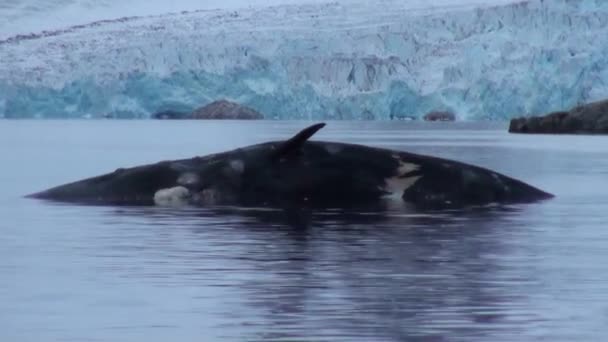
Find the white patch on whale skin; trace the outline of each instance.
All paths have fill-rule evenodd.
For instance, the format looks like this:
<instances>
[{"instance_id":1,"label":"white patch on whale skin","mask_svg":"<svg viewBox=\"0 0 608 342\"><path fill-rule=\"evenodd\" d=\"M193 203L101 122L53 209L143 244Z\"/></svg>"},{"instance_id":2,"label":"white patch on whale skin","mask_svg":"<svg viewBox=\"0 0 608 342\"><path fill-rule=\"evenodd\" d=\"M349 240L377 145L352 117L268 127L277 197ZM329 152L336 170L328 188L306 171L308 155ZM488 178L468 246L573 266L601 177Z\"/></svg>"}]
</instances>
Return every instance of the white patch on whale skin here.
<instances>
[{"instance_id":1,"label":"white patch on whale skin","mask_svg":"<svg viewBox=\"0 0 608 342\"><path fill-rule=\"evenodd\" d=\"M396 172L396 176L401 176L409 172L415 171L419 169L420 165L415 164L411 163L407 163L403 161L398 157L400 156L393 156L393 158L397 159L399 162L399 167L398 167Z\"/></svg>"},{"instance_id":2,"label":"white patch on whale skin","mask_svg":"<svg viewBox=\"0 0 608 342\"><path fill-rule=\"evenodd\" d=\"M423 176L410 176L412 177L401 178L397 177L393 177L385 179L385 186L383 190L388 193L383 197L394 199L401 199L405 191L410 187Z\"/></svg>"},{"instance_id":3,"label":"white patch on whale skin","mask_svg":"<svg viewBox=\"0 0 608 342\"><path fill-rule=\"evenodd\" d=\"M232 169L233 170L239 174L242 174L244 171L244 162L241 160L231 160L229 164Z\"/></svg>"},{"instance_id":4,"label":"white patch on whale skin","mask_svg":"<svg viewBox=\"0 0 608 342\"><path fill-rule=\"evenodd\" d=\"M187 172L180 175L177 180L177 183L184 186L196 184L200 181L200 179L198 175L192 172Z\"/></svg>"},{"instance_id":5,"label":"white patch on whale skin","mask_svg":"<svg viewBox=\"0 0 608 342\"><path fill-rule=\"evenodd\" d=\"M418 170L421 166L416 164L403 162L399 156L392 156L399 161L399 165L393 177L387 178L386 177L384 186L382 190L387 193L383 198L396 199L401 199L405 190L406 190L417 182L422 176L420 175L412 176L403 178L402 176L410 172Z\"/></svg>"},{"instance_id":6,"label":"white patch on whale skin","mask_svg":"<svg viewBox=\"0 0 608 342\"><path fill-rule=\"evenodd\" d=\"M342 151L343 147L336 144L328 144L324 146L326 150L330 155L334 155L339 153Z\"/></svg>"},{"instance_id":7,"label":"white patch on whale skin","mask_svg":"<svg viewBox=\"0 0 608 342\"><path fill-rule=\"evenodd\" d=\"M182 206L187 204L190 196L188 189L182 186L177 186L171 188L161 189L157 191L154 195L154 204L161 206Z\"/></svg>"}]
</instances>

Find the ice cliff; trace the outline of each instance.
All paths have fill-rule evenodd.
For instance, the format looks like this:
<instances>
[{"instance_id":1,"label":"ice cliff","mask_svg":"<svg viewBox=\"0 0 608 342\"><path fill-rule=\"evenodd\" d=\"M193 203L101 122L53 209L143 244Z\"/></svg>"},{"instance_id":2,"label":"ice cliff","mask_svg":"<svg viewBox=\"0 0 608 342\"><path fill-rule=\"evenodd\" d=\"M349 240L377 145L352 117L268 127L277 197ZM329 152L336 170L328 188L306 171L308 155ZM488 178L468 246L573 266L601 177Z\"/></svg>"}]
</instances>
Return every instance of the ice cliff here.
<instances>
[{"instance_id":1,"label":"ice cliff","mask_svg":"<svg viewBox=\"0 0 608 342\"><path fill-rule=\"evenodd\" d=\"M432 110L451 110L464 120L501 119L568 108L576 104L608 97L608 0L556 0L496 1L491 5L448 6L418 9L399 0L383 0L374 2L318 3L229 10L207 10L111 20L57 30L9 36L0 41L0 117L147 117L154 112L167 109L190 110L221 98L234 100L264 113L268 118L319 119L387 119L391 116L421 116Z\"/></svg>"}]
</instances>

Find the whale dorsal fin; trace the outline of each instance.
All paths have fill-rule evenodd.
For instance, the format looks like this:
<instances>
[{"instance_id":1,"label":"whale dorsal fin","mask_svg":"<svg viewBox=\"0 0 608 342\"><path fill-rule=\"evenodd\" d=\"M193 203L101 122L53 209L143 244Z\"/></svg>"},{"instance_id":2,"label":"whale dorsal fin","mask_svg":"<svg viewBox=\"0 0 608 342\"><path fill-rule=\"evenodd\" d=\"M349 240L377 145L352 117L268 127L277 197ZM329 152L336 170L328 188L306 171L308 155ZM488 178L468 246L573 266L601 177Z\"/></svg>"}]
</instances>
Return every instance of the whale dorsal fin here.
<instances>
[{"instance_id":1,"label":"whale dorsal fin","mask_svg":"<svg viewBox=\"0 0 608 342\"><path fill-rule=\"evenodd\" d=\"M302 130L291 138L287 140L278 146L274 152L273 150L272 159L275 160L279 160L299 151L305 142L311 137L318 131L326 125L325 123L317 123Z\"/></svg>"}]
</instances>

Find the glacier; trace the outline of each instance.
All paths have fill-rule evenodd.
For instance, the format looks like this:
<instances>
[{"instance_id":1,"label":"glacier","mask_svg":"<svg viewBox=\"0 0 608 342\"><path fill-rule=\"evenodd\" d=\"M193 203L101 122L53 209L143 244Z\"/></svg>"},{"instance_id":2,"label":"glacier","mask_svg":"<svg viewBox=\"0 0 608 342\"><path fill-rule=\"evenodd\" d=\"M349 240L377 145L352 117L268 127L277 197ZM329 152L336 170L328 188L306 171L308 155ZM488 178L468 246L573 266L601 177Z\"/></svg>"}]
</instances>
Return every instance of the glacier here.
<instances>
[{"instance_id":1,"label":"glacier","mask_svg":"<svg viewBox=\"0 0 608 342\"><path fill-rule=\"evenodd\" d=\"M218 99L229 99L251 107L272 119L343 119L382 120L402 116L419 117L432 110L451 110L462 120L504 120L515 116L540 114L608 97L608 6L608 0L589 0L469 1L465 4L447 1L440 6L421 1L380 0L372 1L294 3L241 8L196 10L118 18L41 31L0 36L0 118L146 118L155 112L167 109L189 111Z\"/></svg>"}]
</instances>

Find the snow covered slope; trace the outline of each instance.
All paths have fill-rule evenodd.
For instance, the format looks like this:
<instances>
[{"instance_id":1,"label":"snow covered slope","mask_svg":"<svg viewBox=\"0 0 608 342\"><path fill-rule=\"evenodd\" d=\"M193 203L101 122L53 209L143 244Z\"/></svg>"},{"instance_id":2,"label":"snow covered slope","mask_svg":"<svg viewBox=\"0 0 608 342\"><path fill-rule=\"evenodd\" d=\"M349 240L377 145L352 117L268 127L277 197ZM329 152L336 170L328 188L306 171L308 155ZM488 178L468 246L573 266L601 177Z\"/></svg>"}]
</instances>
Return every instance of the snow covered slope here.
<instances>
[{"instance_id":1,"label":"snow covered slope","mask_svg":"<svg viewBox=\"0 0 608 342\"><path fill-rule=\"evenodd\" d=\"M228 98L249 106L273 118L387 119L391 115L420 116L429 111L451 109L462 119L503 119L522 114L537 114L608 96L608 0L564 0L488 1L416 1L380 0L305 4L223 10L208 10L113 20L35 34L5 37L0 43L0 117L95 117L107 115L118 117L145 117L156 111L167 109L189 110L220 98Z\"/></svg>"}]
</instances>

